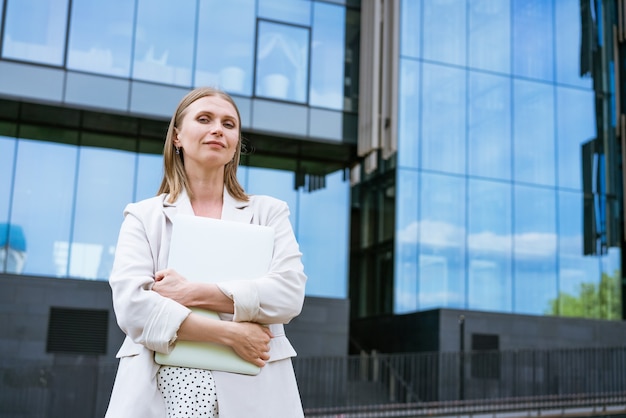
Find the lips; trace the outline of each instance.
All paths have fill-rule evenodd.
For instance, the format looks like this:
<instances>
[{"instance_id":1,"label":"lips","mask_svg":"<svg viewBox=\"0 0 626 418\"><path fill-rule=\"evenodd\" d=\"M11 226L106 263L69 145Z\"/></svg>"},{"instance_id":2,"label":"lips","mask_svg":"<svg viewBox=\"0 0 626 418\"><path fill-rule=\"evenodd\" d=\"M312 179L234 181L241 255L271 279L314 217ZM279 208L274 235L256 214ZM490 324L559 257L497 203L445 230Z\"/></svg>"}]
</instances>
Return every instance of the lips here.
<instances>
[{"instance_id":1,"label":"lips","mask_svg":"<svg viewBox=\"0 0 626 418\"><path fill-rule=\"evenodd\" d=\"M216 145L221 147L224 148L226 147L225 144L219 141L207 141L202 143L202 144L207 145Z\"/></svg>"}]
</instances>

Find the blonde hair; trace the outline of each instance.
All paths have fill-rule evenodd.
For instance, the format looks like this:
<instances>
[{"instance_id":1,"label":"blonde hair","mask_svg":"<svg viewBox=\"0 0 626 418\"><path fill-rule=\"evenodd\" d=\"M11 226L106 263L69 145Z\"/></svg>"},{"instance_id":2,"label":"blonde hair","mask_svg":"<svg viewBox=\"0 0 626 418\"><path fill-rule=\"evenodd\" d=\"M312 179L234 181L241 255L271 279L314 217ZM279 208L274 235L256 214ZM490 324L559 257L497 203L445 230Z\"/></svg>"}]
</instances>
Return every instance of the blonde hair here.
<instances>
[{"instance_id":1,"label":"blonde hair","mask_svg":"<svg viewBox=\"0 0 626 418\"><path fill-rule=\"evenodd\" d=\"M239 139L233 159L224 166L224 183L229 194L234 198L240 201L246 201L250 200L237 178L237 168L239 164L242 148L241 119L239 110L231 96L220 90L209 87L201 87L193 90L183 97L170 121L166 136L163 152L164 170L164 175L159 189L158 194L169 193L168 202L173 203L183 190L187 190L191 198L191 191L188 187L188 180L184 168L184 158L182 153L176 155L176 149L174 142L176 135L176 130L181 124L186 111L189 106L200 98L216 96L225 100L231 104L236 111L238 120L238 135Z\"/></svg>"}]
</instances>

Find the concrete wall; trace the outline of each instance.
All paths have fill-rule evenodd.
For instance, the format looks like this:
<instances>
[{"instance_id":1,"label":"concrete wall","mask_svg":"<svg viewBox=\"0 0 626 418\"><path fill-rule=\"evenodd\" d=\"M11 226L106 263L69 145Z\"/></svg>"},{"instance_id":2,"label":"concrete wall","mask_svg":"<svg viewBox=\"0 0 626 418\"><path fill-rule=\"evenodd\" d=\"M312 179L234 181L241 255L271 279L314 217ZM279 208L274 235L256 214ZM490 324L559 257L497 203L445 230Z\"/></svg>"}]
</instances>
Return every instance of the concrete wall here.
<instances>
[{"instance_id":1,"label":"concrete wall","mask_svg":"<svg viewBox=\"0 0 626 418\"><path fill-rule=\"evenodd\" d=\"M4 359L43 361L53 361L56 355L46 353L46 346L49 316L51 307L90 309L101 309L109 311L107 353L102 357L112 361L123 339L123 335L117 326L112 307L110 288L107 282L6 275L0 275L0 345L0 356Z\"/></svg>"},{"instance_id":2,"label":"concrete wall","mask_svg":"<svg viewBox=\"0 0 626 418\"><path fill-rule=\"evenodd\" d=\"M366 351L377 350L385 353L427 351L456 352L461 350L461 333L464 337L464 351L471 351L472 334L497 335L499 340L499 350L529 349L545 349L611 347L623 346L626 342L626 322L560 317L524 315L448 309L434 310L394 316L384 316L358 319L351 322L351 335ZM460 316L464 316L463 327L460 322Z\"/></svg>"},{"instance_id":3,"label":"concrete wall","mask_svg":"<svg viewBox=\"0 0 626 418\"><path fill-rule=\"evenodd\" d=\"M46 353L46 344L50 307L93 309L109 310L108 338L106 354L101 358L112 361L123 340L123 335L116 323L112 305L110 288L108 282L6 275L0 275L0 355L2 359L52 361L56 355ZM347 354L349 305L348 300L307 297L301 314L285 327L290 340L300 356L312 356L343 355Z\"/></svg>"},{"instance_id":4,"label":"concrete wall","mask_svg":"<svg viewBox=\"0 0 626 418\"><path fill-rule=\"evenodd\" d=\"M465 350L470 350L472 334L484 334L499 335L499 350L526 349L557 349L603 347L617 347L626 345L626 322L563 317L508 314L486 312L442 309L440 313L440 351L458 351L460 346L460 335L459 316L464 315Z\"/></svg>"},{"instance_id":5,"label":"concrete wall","mask_svg":"<svg viewBox=\"0 0 626 418\"><path fill-rule=\"evenodd\" d=\"M17 417L38 416L50 418L80 416L103 416L108 402L117 364L114 357L122 341L122 334L117 327L112 309L110 290L106 282L0 275L0 399L0 417ZM66 354L54 354L46 352L51 307L108 310L108 324L105 355Z\"/></svg>"},{"instance_id":6,"label":"concrete wall","mask_svg":"<svg viewBox=\"0 0 626 418\"><path fill-rule=\"evenodd\" d=\"M301 314L285 326L286 333L297 351L299 357L330 356L343 356L348 354L349 326L349 302L345 299L335 299L312 297L306 297Z\"/></svg>"},{"instance_id":7,"label":"concrete wall","mask_svg":"<svg viewBox=\"0 0 626 418\"><path fill-rule=\"evenodd\" d=\"M115 355L123 340L123 334L117 326L112 306L110 287L107 282L8 275L0 275L0 416L13 418L31 416L53 417L104 416L117 366ZM286 332L299 355L303 357L335 355L339 356L347 354L349 312L347 300L316 298L306 298L301 315L286 326ZM103 355L90 354L46 353L50 308L60 308L104 310L108 311L106 351Z\"/></svg>"}]
</instances>

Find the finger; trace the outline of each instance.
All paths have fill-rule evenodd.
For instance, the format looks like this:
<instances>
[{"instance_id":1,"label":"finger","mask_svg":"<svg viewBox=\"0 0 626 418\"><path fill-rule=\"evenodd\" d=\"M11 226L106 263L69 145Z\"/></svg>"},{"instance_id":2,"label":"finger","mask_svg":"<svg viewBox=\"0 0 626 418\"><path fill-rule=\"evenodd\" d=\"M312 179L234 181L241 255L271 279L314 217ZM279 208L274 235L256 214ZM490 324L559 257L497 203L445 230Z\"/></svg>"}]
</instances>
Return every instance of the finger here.
<instances>
[{"instance_id":1,"label":"finger","mask_svg":"<svg viewBox=\"0 0 626 418\"><path fill-rule=\"evenodd\" d=\"M167 271L165 270L160 270L155 273L155 278L154 276L155 281L159 281L165 278Z\"/></svg>"}]
</instances>

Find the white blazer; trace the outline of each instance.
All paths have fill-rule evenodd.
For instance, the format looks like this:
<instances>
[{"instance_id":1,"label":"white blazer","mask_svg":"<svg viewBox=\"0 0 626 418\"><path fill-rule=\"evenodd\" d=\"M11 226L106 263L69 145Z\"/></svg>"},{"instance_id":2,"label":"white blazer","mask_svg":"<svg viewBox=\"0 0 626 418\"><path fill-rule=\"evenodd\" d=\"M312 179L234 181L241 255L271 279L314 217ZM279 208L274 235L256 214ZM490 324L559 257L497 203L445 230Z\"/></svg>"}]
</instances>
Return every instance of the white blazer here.
<instances>
[{"instance_id":1,"label":"white blazer","mask_svg":"<svg viewBox=\"0 0 626 418\"><path fill-rule=\"evenodd\" d=\"M188 308L151 290L156 270L166 269L173 218L177 213L194 214L187 194L182 192L176 202L171 204L167 202L167 195L162 195L131 204L126 207L117 245L115 259L109 282L112 289L113 304L118 324L126 336L117 356L120 360L106 418L166 418L165 407L156 383L156 377L159 367L154 361L154 351L167 353L172 350L178 328L190 312ZM262 417L273 418L295 418L303 416L301 403L291 361L296 353L285 335L283 326L300 313L303 303L306 278L301 260L301 255L289 219L289 209L285 202L266 196L251 196L249 202L240 202L231 197L225 189L221 219L270 226L276 230L273 256L269 272L258 279L218 283L219 288L234 301L234 321L248 321L269 324L274 337L270 342L270 359L257 376L251 376L220 372L213 372L216 385L220 418ZM243 263L247 255L241 254Z\"/></svg>"}]
</instances>

